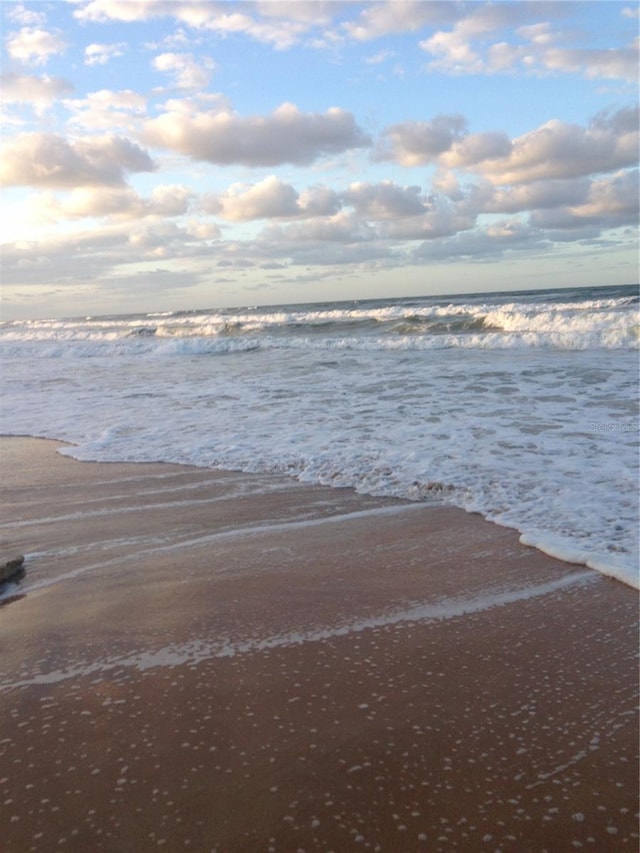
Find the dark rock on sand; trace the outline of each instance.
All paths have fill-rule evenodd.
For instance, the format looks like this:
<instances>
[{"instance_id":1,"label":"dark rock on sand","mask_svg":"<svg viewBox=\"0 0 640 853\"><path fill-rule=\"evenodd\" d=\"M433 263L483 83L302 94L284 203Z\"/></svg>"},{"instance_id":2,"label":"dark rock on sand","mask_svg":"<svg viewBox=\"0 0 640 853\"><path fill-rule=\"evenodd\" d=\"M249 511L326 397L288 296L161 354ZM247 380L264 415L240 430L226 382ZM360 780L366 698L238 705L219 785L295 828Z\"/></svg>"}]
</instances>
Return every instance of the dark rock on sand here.
<instances>
[{"instance_id":1,"label":"dark rock on sand","mask_svg":"<svg viewBox=\"0 0 640 853\"><path fill-rule=\"evenodd\" d=\"M11 581L17 581L25 577L26 571L24 564L25 560L24 556L20 555L4 562L0 564L0 584Z\"/></svg>"}]
</instances>

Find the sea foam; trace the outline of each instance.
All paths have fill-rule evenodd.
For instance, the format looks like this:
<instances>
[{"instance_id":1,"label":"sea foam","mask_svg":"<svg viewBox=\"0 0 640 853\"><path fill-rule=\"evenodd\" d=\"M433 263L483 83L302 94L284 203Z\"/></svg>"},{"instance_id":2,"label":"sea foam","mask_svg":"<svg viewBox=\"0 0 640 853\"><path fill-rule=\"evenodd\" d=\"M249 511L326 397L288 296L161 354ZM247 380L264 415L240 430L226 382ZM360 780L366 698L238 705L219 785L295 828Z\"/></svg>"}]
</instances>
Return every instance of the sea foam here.
<instances>
[{"instance_id":1,"label":"sea foam","mask_svg":"<svg viewBox=\"0 0 640 853\"><path fill-rule=\"evenodd\" d=\"M238 470L285 473L307 482L352 487L364 493L452 503L522 532L524 541L569 562L582 563L633 585L638 585L638 293L629 287L595 291L449 299L421 299L79 319L2 324L0 331L4 412L3 432L60 438L75 445L64 452L86 460L165 461Z\"/></svg>"}]
</instances>

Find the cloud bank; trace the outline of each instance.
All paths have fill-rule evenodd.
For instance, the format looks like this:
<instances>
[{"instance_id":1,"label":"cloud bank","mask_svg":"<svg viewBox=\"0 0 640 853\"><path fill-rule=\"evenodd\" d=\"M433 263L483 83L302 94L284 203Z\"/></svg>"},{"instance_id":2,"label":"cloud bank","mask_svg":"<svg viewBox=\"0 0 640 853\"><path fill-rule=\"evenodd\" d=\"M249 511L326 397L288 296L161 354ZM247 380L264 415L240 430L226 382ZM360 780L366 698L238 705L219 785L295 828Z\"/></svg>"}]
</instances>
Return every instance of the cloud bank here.
<instances>
[{"instance_id":1,"label":"cloud bank","mask_svg":"<svg viewBox=\"0 0 640 853\"><path fill-rule=\"evenodd\" d=\"M116 275L131 281L145 265L164 272L166 281L215 282L214 271L269 271L273 281L290 276L329 278L334 270L357 276L436 264L542 257L554 252L625 248L635 244L638 218L639 110L637 104L638 39L629 37L638 10L613 2L606 6L623 36L606 45L606 33L585 34L592 4L553 2L460 3L384 0L354 4L306 0L218 3L207 0L73 0L55 5L15 3L5 10L1 181L8 199L2 277L16 287L43 284L55 269L56 281L70 285ZM475 80L505 90L500 109L484 109L467 98ZM571 78L593 109L552 99L554 89ZM527 115L526 92L537 92L537 121Z\"/></svg>"}]
</instances>

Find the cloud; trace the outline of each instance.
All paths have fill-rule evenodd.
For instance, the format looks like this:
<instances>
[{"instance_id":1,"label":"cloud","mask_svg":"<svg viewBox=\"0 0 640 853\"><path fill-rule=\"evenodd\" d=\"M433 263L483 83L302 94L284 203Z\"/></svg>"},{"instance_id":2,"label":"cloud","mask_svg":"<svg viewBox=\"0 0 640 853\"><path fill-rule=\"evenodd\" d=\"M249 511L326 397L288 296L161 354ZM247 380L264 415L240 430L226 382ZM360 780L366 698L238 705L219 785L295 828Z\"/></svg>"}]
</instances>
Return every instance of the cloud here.
<instances>
[{"instance_id":1,"label":"cloud","mask_svg":"<svg viewBox=\"0 0 640 853\"><path fill-rule=\"evenodd\" d=\"M74 87L70 82L63 78L56 77L23 75L10 72L0 76L0 84L2 88L2 98L5 103L31 103L39 105L49 104L63 95L72 91Z\"/></svg>"},{"instance_id":2,"label":"cloud","mask_svg":"<svg viewBox=\"0 0 640 853\"><path fill-rule=\"evenodd\" d=\"M565 35L548 21L569 14L570 4L521 0L516 3L455 3L450 0L382 0L366 4L357 18L340 22L338 15L344 7L342 3L299 0L292 2L213 2L209 0L182 0L178 3L169 3L164 0L90 0L75 10L74 17L83 22L139 22L168 17L187 27L210 32L222 37L241 35L284 51L308 38L311 45L322 48L348 39L363 42L394 34L413 33L430 28L451 25L451 30L438 29L419 44L432 57L429 68L446 74L495 73L525 73L529 74L570 73L607 79L619 78L634 81L637 76L637 46L612 50L583 49L564 46L558 42ZM506 29L519 26L517 41L511 32L505 41ZM634 10L622 8L622 17L632 17Z\"/></svg>"},{"instance_id":3,"label":"cloud","mask_svg":"<svg viewBox=\"0 0 640 853\"><path fill-rule=\"evenodd\" d=\"M60 237L54 237L28 243L14 244L4 244L2 248L3 260L3 269L12 282L19 284L40 284L44 273L49 284L85 282L110 270L117 265L121 254L121 248L127 244L128 236L123 229L120 233L104 230L97 231L92 228L86 231Z\"/></svg>"},{"instance_id":4,"label":"cloud","mask_svg":"<svg viewBox=\"0 0 640 853\"><path fill-rule=\"evenodd\" d=\"M506 188L492 189L491 197L486 200L483 206L484 212L499 213L517 213L532 210L540 210L557 208L566 205L580 204L586 200L589 194L591 183L587 177L566 179L553 179L517 186L510 186Z\"/></svg>"},{"instance_id":5,"label":"cloud","mask_svg":"<svg viewBox=\"0 0 640 853\"><path fill-rule=\"evenodd\" d=\"M157 0L90 0L90 2L82 4L73 14L78 21L90 22L88 21L103 23L113 20L131 23L137 21L142 21L161 16L163 12L162 3Z\"/></svg>"},{"instance_id":6,"label":"cloud","mask_svg":"<svg viewBox=\"0 0 640 853\"><path fill-rule=\"evenodd\" d=\"M484 132L486 133L473 134L453 140L449 149L442 152L438 162L448 167L465 167L474 165L499 158L507 158L511 155L513 148L512 142L504 132Z\"/></svg>"},{"instance_id":7,"label":"cloud","mask_svg":"<svg viewBox=\"0 0 640 853\"><path fill-rule=\"evenodd\" d=\"M183 185L161 185L155 186L152 192L150 200L148 204L148 215L161 216L168 216L172 217L179 216L187 212L189 201L193 195L192 191Z\"/></svg>"},{"instance_id":8,"label":"cloud","mask_svg":"<svg viewBox=\"0 0 640 853\"><path fill-rule=\"evenodd\" d=\"M430 69L451 74L487 73L488 67L484 55L485 43L492 33L517 24L526 22L539 13L536 4L522 1L518 3L486 4L470 4L471 13L461 17L450 31L438 31L418 44L421 48L435 58L429 64Z\"/></svg>"},{"instance_id":9,"label":"cloud","mask_svg":"<svg viewBox=\"0 0 640 853\"><path fill-rule=\"evenodd\" d=\"M234 4L204 0L183 0L179 3L168 3L164 0L92 0L74 12L74 16L81 21L105 22L115 20L129 23L163 17L170 17L179 22L195 29L203 29L222 35L242 34L260 42L270 44L277 49L286 49L299 42L303 35L323 21L328 20L327 10L332 6L326 3L312 4L304 2L251 4L243 3ZM317 8L315 15L313 9L315 4Z\"/></svg>"},{"instance_id":10,"label":"cloud","mask_svg":"<svg viewBox=\"0 0 640 853\"><path fill-rule=\"evenodd\" d=\"M309 187L300 193L298 205L303 214L310 217L319 216L330 216L336 214L339 210L341 206L341 202L339 194L333 190L327 187L318 185Z\"/></svg>"},{"instance_id":11,"label":"cloud","mask_svg":"<svg viewBox=\"0 0 640 853\"><path fill-rule=\"evenodd\" d=\"M429 121L408 121L390 126L383 131L381 138L372 155L374 160L380 161L393 160L404 166L411 167L435 161L439 155L450 149L455 140L460 139L466 132L466 121L462 115L440 115Z\"/></svg>"},{"instance_id":12,"label":"cloud","mask_svg":"<svg viewBox=\"0 0 640 853\"><path fill-rule=\"evenodd\" d=\"M632 82L637 81L639 55L637 40L627 47L604 49L568 47L560 44L562 39L573 40L575 33L565 33L553 26L548 20L540 21L539 17L542 10L548 15L563 14L562 5L519 2L515 4L478 4L470 14L462 17L450 31L438 31L419 43L421 48L433 57L428 67L432 70L455 75L510 73L514 72L540 76L556 73L577 74L592 79L620 79ZM501 38L505 28L529 20L535 20L533 24L524 24L516 30L516 35L509 34L510 41Z\"/></svg>"},{"instance_id":13,"label":"cloud","mask_svg":"<svg viewBox=\"0 0 640 853\"><path fill-rule=\"evenodd\" d=\"M146 100L144 96L131 90L112 91L105 89L93 92L83 99L68 99L64 101L64 105L72 114L70 121L71 125L97 130L131 129L139 118L144 116L146 111Z\"/></svg>"},{"instance_id":14,"label":"cloud","mask_svg":"<svg viewBox=\"0 0 640 853\"><path fill-rule=\"evenodd\" d=\"M406 122L390 126L383 131L372 155L374 160L392 160L408 168L434 162L445 170L460 169L480 175L496 186L525 184L542 180L565 179L611 171L636 165L640 138L638 130L639 110L635 107L597 115L586 128L553 119L538 128L512 140L502 131L468 134L466 122L463 116L439 116L427 122Z\"/></svg>"},{"instance_id":15,"label":"cloud","mask_svg":"<svg viewBox=\"0 0 640 853\"><path fill-rule=\"evenodd\" d=\"M66 50L67 44L61 36L39 28L23 27L19 32L10 34L7 39L7 50L11 58L27 64L38 65L46 64L50 56L61 54Z\"/></svg>"},{"instance_id":16,"label":"cloud","mask_svg":"<svg viewBox=\"0 0 640 853\"><path fill-rule=\"evenodd\" d=\"M154 164L147 152L127 139L115 136L96 137L71 143L62 137L48 133L25 133L17 136L6 144L0 167L0 183L9 186L27 185L36 187L71 188L85 185L94 186L115 186L124 184L126 172L146 172L154 170Z\"/></svg>"},{"instance_id":17,"label":"cloud","mask_svg":"<svg viewBox=\"0 0 640 853\"><path fill-rule=\"evenodd\" d=\"M636 228L640 211L639 207L640 189L638 170L632 170L615 174L592 182L585 196L572 204L570 199L565 199L565 203L550 210L541 211L537 210L531 214L531 224L541 229L552 229L571 230L593 224L599 229L620 227L628 225Z\"/></svg>"},{"instance_id":18,"label":"cloud","mask_svg":"<svg viewBox=\"0 0 640 853\"><path fill-rule=\"evenodd\" d=\"M562 179L617 170L637 163L639 138L637 109L623 109L611 116L598 116L587 129L553 119L538 128L513 140L509 151L505 156L497 157L481 155L474 164L463 139L461 144L454 144L441 160L448 167L460 166L478 171L496 185L519 184L548 179Z\"/></svg>"},{"instance_id":19,"label":"cloud","mask_svg":"<svg viewBox=\"0 0 640 853\"><path fill-rule=\"evenodd\" d=\"M208 197L203 206L207 212L218 214L229 221L245 221L264 218L295 217L299 214L298 194L292 186L284 183L275 176L270 176L259 183L248 187L242 184L234 184L225 192L217 196Z\"/></svg>"},{"instance_id":20,"label":"cloud","mask_svg":"<svg viewBox=\"0 0 640 853\"><path fill-rule=\"evenodd\" d=\"M18 24L22 24L26 26L39 26L45 24L46 18L44 13L33 9L27 9L21 4L14 4L7 13L7 17Z\"/></svg>"},{"instance_id":21,"label":"cloud","mask_svg":"<svg viewBox=\"0 0 640 853\"><path fill-rule=\"evenodd\" d=\"M258 10L261 16L267 18L274 17L279 19L288 18L298 21L316 25L324 25L329 24L336 9L336 0L289 0L285 2L281 0L260 0Z\"/></svg>"},{"instance_id":22,"label":"cloud","mask_svg":"<svg viewBox=\"0 0 640 853\"><path fill-rule=\"evenodd\" d=\"M447 23L457 18L459 14L454 3L448 2L423 2L423 0L385 0L385 2L375 2L368 5L361 13L356 22L346 22L343 26L345 32L353 39L359 41L367 41L394 33L412 32L429 24L438 24Z\"/></svg>"},{"instance_id":23,"label":"cloud","mask_svg":"<svg viewBox=\"0 0 640 853\"><path fill-rule=\"evenodd\" d=\"M439 239L425 241L414 250L413 257L417 262L430 261L440 261L451 262L478 259L495 260L517 251L539 251L550 248L551 240L539 231L518 219L513 219L473 230L469 230Z\"/></svg>"},{"instance_id":24,"label":"cloud","mask_svg":"<svg viewBox=\"0 0 640 853\"><path fill-rule=\"evenodd\" d=\"M375 54L364 59L365 64L372 65L377 65L385 62L391 59L396 56L396 52L391 50L382 50Z\"/></svg>"},{"instance_id":25,"label":"cloud","mask_svg":"<svg viewBox=\"0 0 640 853\"><path fill-rule=\"evenodd\" d=\"M519 68L526 73L541 76L551 73L577 74L588 79L617 79L635 82L640 58L637 42L624 48L598 49L563 48L559 47L538 45L533 50L528 46L509 45L505 43L491 45L488 54L489 60L485 70L489 73L501 71L509 71Z\"/></svg>"},{"instance_id":26,"label":"cloud","mask_svg":"<svg viewBox=\"0 0 640 853\"><path fill-rule=\"evenodd\" d=\"M285 226L273 225L267 226L262 233L261 240L270 242L295 244L302 243L334 242L343 243L357 243L373 239L377 232L353 212L343 210L334 215L325 217L319 217L289 224Z\"/></svg>"},{"instance_id":27,"label":"cloud","mask_svg":"<svg viewBox=\"0 0 640 853\"><path fill-rule=\"evenodd\" d=\"M294 187L271 175L255 185L234 184L221 194L204 196L200 207L207 213L216 214L229 221L247 221L259 219L287 218L291 219L330 216L338 212L342 206L339 194L327 187L313 185L299 194Z\"/></svg>"},{"instance_id":28,"label":"cloud","mask_svg":"<svg viewBox=\"0 0 640 853\"><path fill-rule=\"evenodd\" d=\"M129 222L117 222L99 229L92 227L27 243L2 244L3 271L12 282L19 285L42 284L43 273L48 283L69 285L103 278L111 273L125 269L128 265L153 262L164 263L170 266L172 261L187 258L211 257L213 251L219 252L216 243L220 233L216 226L195 221L182 226L170 221L145 220L132 226Z\"/></svg>"},{"instance_id":29,"label":"cloud","mask_svg":"<svg viewBox=\"0 0 640 853\"><path fill-rule=\"evenodd\" d=\"M238 164L249 166L272 166L285 163L307 165L326 155L335 155L351 149L370 146L370 139L357 125L351 113L338 108L331 108L325 113L303 113L295 105L284 103L271 116L243 118L227 110L189 115L175 108L146 123L142 137L147 144L176 151L194 159L225 165Z\"/></svg>"},{"instance_id":30,"label":"cloud","mask_svg":"<svg viewBox=\"0 0 640 853\"><path fill-rule=\"evenodd\" d=\"M276 23L260 20L244 13L228 12L229 5L223 11L210 7L203 12L200 8L192 13L187 4L181 8L176 8L176 15L179 19L192 26L206 29L224 35L241 33L257 41L269 44L280 50L288 49L300 41L301 37L310 29L311 25L309 21L297 19L289 14L296 4L286 4L282 7L288 12Z\"/></svg>"},{"instance_id":31,"label":"cloud","mask_svg":"<svg viewBox=\"0 0 640 853\"><path fill-rule=\"evenodd\" d=\"M207 57L195 59L192 54L165 53L155 57L152 64L155 70L174 74L174 85L181 89L196 89L205 88L209 82L211 73L216 67L215 63Z\"/></svg>"},{"instance_id":32,"label":"cloud","mask_svg":"<svg viewBox=\"0 0 640 853\"><path fill-rule=\"evenodd\" d=\"M89 66L96 65L106 65L111 59L123 56L126 46L123 42L112 44L98 44L94 43L87 46L84 51L85 59L85 64Z\"/></svg>"},{"instance_id":33,"label":"cloud","mask_svg":"<svg viewBox=\"0 0 640 853\"><path fill-rule=\"evenodd\" d=\"M284 265L323 267L340 266L360 267L376 261L388 262L393 254L393 248L378 239L377 229L361 221L353 212L343 211L333 216L280 225L271 224L265 227L251 245L251 257L263 264L275 262Z\"/></svg>"},{"instance_id":34,"label":"cloud","mask_svg":"<svg viewBox=\"0 0 640 853\"><path fill-rule=\"evenodd\" d=\"M423 214L427 209L419 187L415 186L407 187L401 187L389 181L376 184L360 182L352 183L346 191L341 194L343 201L354 208L358 216L375 221L417 216Z\"/></svg>"},{"instance_id":35,"label":"cloud","mask_svg":"<svg viewBox=\"0 0 640 853\"><path fill-rule=\"evenodd\" d=\"M463 210L442 197L434 196L425 207L425 211L420 215L406 218L392 219L385 223L381 232L384 237L402 241L431 240L453 234L473 228L476 221L476 216L467 214Z\"/></svg>"},{"instance_id":36,"label":"cloud","mask_svg":"<svg viewBox=\"0 0 640 853\"><path fill-rule=\"evenodd\" d=\"M547 70L581 74L590 79L620 79L632 82L637 81L640 56L637 42L624 48L598 49L570 49L552 48L545 51L539 58L541 65Z\"/></svg>"},{"instance_id":37,"label":"cloud","mask_svg":"<svg viewBox=\"0 0 640 853\"><path fill-rule=\"evenodd\" d=\"M321 217L334 217L345 208L352 208L352 214L363 221L378 221L418 216L429 210L429 203L423 198L419 186L402 187L390 181L375 184L359 182L352 183L346 190L339 192L323 186L310 187L299 194L294 188L273 175L254 185L234 184L222 194L206 196L202 202L202 208L205 212L218 215L230 221L246 221L264 218L308 219L314 218L319 222Z\"/></svg>"},{"instance_id":38,"label":"cloud","mask_svg":"<svg viewBox=\"0 0 640 853\"><path fill-rule=\"evenodd\" d=\"M69 219L98 218L114 221L123 220L139 220L150 217L177 217L187 213L193 193L189 189L181 185L158 185L152 192L150 198L143 198L130 187L122 186L97 187L93 186L76 188L62 197L49 192L41 194L34 202L34 213L37 220L55 222L62 218Z\"/></svg>"}]
</instances>

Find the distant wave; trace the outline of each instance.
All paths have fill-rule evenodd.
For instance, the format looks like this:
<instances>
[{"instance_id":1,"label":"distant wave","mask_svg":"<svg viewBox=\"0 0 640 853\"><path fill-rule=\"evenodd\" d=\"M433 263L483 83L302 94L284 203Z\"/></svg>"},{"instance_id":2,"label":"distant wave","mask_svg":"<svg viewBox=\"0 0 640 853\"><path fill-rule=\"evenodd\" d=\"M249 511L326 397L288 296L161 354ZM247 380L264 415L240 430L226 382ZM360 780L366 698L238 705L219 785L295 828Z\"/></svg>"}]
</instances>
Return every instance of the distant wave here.
<instances>
[{"instance_id":1,"label":"distant wave","mask_svg":"<svg viewBox=\"0 0 640 853\"><path fill-rule=\"evenodd\" d=\"M517 529L538 548L637 584L638 306L635 288L613 288L582 292L515 294L452 299L413 299L179 312L8 323L0 325L1 386L7 432L55 437L74 444L73 454L85 459L132 461L160 460L240 470L286 473L306 481L415 500L448 501Z\"/></svg>"},{"instance_id":2,"label":"distant wave","mask_svg":"<svg viewBox=\"0 0 640 853\"><path fill-rule=\"evenodd\" d=\"M513 349L540 349L637 348L640 344L640 322L634 296L566 301L534 300L424 305L402 302L381 306L373 304L357 306L261 309L241 309L234 311L180 312L75 320L47 320L0 324L0 345L23 344L67 344L70 356L125 352L131 347L140 352L180 351L174 347L167 349L168 341L190 341L182 345L183 352L208 354L249 351L257 349L286 349L425 350L446 348ZM53 347L51 355L63 355L62 348Z\"/></svg>"}]
</instances>

